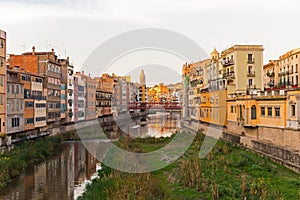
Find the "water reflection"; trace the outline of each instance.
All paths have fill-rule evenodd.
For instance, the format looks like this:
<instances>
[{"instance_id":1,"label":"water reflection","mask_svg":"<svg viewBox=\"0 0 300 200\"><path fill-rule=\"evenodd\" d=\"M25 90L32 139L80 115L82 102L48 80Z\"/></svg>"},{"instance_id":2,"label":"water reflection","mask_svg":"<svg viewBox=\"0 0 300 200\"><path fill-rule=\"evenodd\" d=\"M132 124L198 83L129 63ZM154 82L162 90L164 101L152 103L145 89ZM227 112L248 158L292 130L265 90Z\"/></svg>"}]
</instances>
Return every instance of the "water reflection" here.
<instances>
[{"instance_id":1,"label":"water reflection","mask_svg":"<svg viewBox=\"0 0 300 200\"><path fill-rule=\"evenodd\" d=\"M161 113L157 113L157 114L148 115L148 116L149 117L140 119L133 124L127 125L127 130L123 132L128 134L132 137L146 138L147 137L168 137L172 135L178 130L180 129L180 115L178 114ZM124 130L124 128L121 129Z\"/></svg>"},{"instance_id":2,"label":"water reflection","mask_svg":"<svg viewBox=\"0 0 300 200\"><path fill-rule=\"evenodd\" d=\"M63 144L63 149L61 154L33 167L28 169L23 173L11 184L4 190L0 192L0 200L39 200L43 199L52 200L59 200L76 199L84 191L86 184L90 182L90 180L96 177L96 172L100 167L100 163L89 153L81 142L69 142ZM125 133L135 137L168 137L175 133L180 127L180 115L172 114L164 114L160 114L148 115L146 120L147 124L141 125L139 119L129 124L125 124L122 130L117 127L104 127L108 130L112 130L110 135L115 138ZM107 141L101 141L103 146L107 145ZM94 145L98 146L99 141Z\"/></svg>"},{"instance_id":3,"label":"water reflection","mask_svg":"<svg viewBox=\"0 0 300 200\"><path fill-rule=\"evenodd\" d=\"M52 200L69 199L74 199L74 194L78 195L82 189L79 187L85 182L95 176L96 168L98 162L89 153L81 142L73 142L63 144L63 150L61 154L30 169L28 169L13 183L5 190L0 193L0 199L26 200L31 199L35 200L46 199Z\"/></svg>"}]
</instances>

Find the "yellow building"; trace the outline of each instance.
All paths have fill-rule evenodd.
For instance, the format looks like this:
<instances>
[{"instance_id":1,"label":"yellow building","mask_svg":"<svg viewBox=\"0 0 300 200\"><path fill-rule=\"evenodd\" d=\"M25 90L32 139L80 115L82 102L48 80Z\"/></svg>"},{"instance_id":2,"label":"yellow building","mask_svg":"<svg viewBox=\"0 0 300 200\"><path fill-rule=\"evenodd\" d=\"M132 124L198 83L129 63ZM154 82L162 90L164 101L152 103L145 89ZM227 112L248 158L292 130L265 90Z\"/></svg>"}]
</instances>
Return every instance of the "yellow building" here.
<instances>
[{"instance_id":1,"label":"yellow building","mask_svg":"<svg viewBox=\"0 0 300 200\"><path fill-rule=\"evenodd\" d=\"M223 67L223 76L227 81L228 94L242 93L246 94L249 89L254 89L263 90L263 77L261 72L263 64L263 52L264 50L262 45L234 45L234 46L221 52L221 60Z\"/></svg>"},{"instance_id":2,"label":"yellow building","mask_svg":"<svg viewBox=\"0 0 300 200\"><path fill-rule=\"evenodd\" d=\"M201 97L200 114L199 121L206 123L213 124L220 126L225 126L226 124L226 113L227 107L226 109L227 104L226 103L227 91L225 90L214 90L210 91L205 91L201 92Z\"/></svg>"},{"instance_id":3,"label":"yellow building","mask_svg":"<svg viewBox=\"0 0 300 200\"><path fill-rule=\"evenodd\" d=\"M266 89L271 88L269 89L278 87L279 79L279 71L278 60L270 60L269 63L263 66L263 70L264 84L264 88Z\"/></svg>"},{"instance_id":4,"label":"yellow building","mask_svg":"<svg viewBox=\"0 0 300 200\"><path fill-rule=\"evenodd\" d=\"M287 146L291 148L300 150L299 144L300 134L300 117L299 113L300 107L300 90L281 90L277 91L273 91L257 92L257 94L232 96L227 100L227 131L247 137L242 137L240 142L247 145L246 138L252 138L256 140L264 140L280 146Z\"/></svg>"},{"instance_id":5,"label":"yellow building","mask_svg":"<svg viewBox=\"0 0 300 200\"><path fill-rule=\"evenodd\" d=\"M4 136L6 133L6 128L5 124L6 120L6 77L6 37L6 32L0 30L0 136ZM1 145L1 140L0 142L0 147Z\"/></svg>"},{"instance_id":6,"label":"yellow building","mask_svg":"<svg viewBox=\"0 0 300 200\"><path fill-rule=\"evenodd\" d=\"M151 103L159 103L168 102L172 101L172 100L169 88L162 83L159 83L159 85L156 85L153 87L148 88L148 102Z\"/></svg>"},{"instance_id":7,"label":"yellow building","mask_svg":"<svg viewBox=\"0 0 300 200\"><path fill-rule=\"evenodd\" d=\"M243 133L247 136L254 137L258 137L256 128L261 127L277 128L281 128L281 129L286 127L287 111L287 97L285 91L275 92L276 91L262 92L258 92L251 95L234 95L230 96L227 100L227 124L228 130L234 133L241 134Z\"/></svg>"}]
</instances>

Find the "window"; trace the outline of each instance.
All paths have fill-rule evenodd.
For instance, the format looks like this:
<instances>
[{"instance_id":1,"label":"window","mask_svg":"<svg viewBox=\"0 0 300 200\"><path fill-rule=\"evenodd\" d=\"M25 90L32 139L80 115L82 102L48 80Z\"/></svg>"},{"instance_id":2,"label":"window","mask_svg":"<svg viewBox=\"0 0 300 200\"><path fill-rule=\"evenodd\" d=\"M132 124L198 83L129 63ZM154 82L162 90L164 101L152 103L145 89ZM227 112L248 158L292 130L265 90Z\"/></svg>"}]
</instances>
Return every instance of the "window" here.
<instances>
[{"instance_id":1,"label":"window","mask_svg":"<svg viewBox=\"0 0 300 200\"><path fill-rule=\"evenodd\" d=\"M26 120L26 124L33 124L34 122L34 118L27 118Z\"/></svg>"},{"instance_id":2,"label":"window","mask_svg":"<svg viewBox=\"0 0 300 200\"><path fill-rule=\"evenodd\" d=\"M268 107L268 116L271 117L272 117L272 107Z\"/></svg>"},{"instance_id":3,"label":"window","mask_svg":"<svg viewBox=\"0 0 300 200\"><path fill-rule=\"evenodd\" d=\"M24 81L28 81L29 83L30 79L30 76L24 75L22 75L22 80Z\"/></svg>"},{"instance_id":4,"label":"window","mask_svg":"<svg viewBox=\"0 0 300 200\"><path fill-rule=\"evenodd\" d=\"M16 111L19 111L20 107L20 102L18 101L16 101Z\"/></svg>"},{"instance_id":5,"label":"window","mask_svg":"<svg viewBox=\"0 0 300 200\"><path fill-rule=\"evenodd\" d=\"M4 95L2 94L0 94L0 105L4 105ZM0 126L1 126L1 125L0 124Z\"/></svg>"},{"instance_id":6,"label":"window","mask_svg":"<svg viewBox=\"0 0 300 200\"><path fill-rule=\"evenodd\" d=\"M250 88L253 84L253 79L248 79L248 85Z\"/></svg>"},{"instance_id":7,"label":"window","mask_svg":"<svg viewBox=\"0 0 300 200\"><path fill-rule=\"evenodd\" d=\"M38 103L37 105L36 103L36 108L46 108L46 104Z\"/></svg>"},{"instance_id":8,"label":"window","mask_svg":"<svg viewBox=\"0 0 300 200\"><path fill-rule=\"evenodd\" d=\"M275 110L275 115L276 117L280 117L280 107L276 107Z\"/></svg>"},{"instance_id":9,"label":"window","mask_svg":"<svg viewBox=\"0 0 300 200\"><path fill-rule=\"evenodd\" d=\"M295 105L291 105L291 116L295 116L296 114L296 106Z\"/></svg>"},{"instance_id":10,"label":"window","mask_svg":"<svg viewBox=\"0 0 300 200\"><path fill-rule=\"evenodd\" d=\"M12 92L10 93L14 94L15 93L14 90L14 85L11 85L11 90Z\"/></svg>"},{"instance_id":11,"label":"window","mask_svg":"<svg viewBox=\"0 0 300 200\"><path fill-rule=\"evenodd\" d=\"M18 123L20 122L19 118L12 118L12 127L14 128L15 127L19 127L20 124Z\"/></svg>"},{"instance_id":12,"label":"window","mask_svg":"<svg viewBox=\"0 0 300 200\"><path fill-rule=\"evenodd\" d=\"M253 105L251 108L251 118L252 120L256 119L256 106Z\"/></svg>"},{"instance_id":13,"label":"window","mask_svg":"<svg viewBox=\"0 0 300 200\"><path fill-rule=\"evenodd\" d=\"M234 113L234 106L231 106L231 113Z\"/></svg>"},{"instance_id":14,"label":"window","mask_svg":"<svg viewBox=\"0 0 300 200\"><path fill-rule=\"evenodd\" d=\"M24 92L24 97L25 99L29 99L30 97L30 90L25 89Z\"/></svg>"},{"instance_id":15,"label":"window","mask_svg":"<svg viewBox=\"0 0 300 200\"><path fill-rule=\"evenodd\" d=\"M0 67L3 67L4 65L4 60L1 56L0 58Z\"/></svg>"},{"instance_id":16,"label":"window","mask_svg":"<svg viewBox=\"0 0 300 200\"><path fill-rule=\"evenodd\" d=\"M248 54L248 62L251 63L253 62L253 54Z\"/></svg>"},{"instance_id":17,"label":"window","mask_svg":"<svg viewBox=\"0 0 300 200\"><path fill-rule=\"evenodd\" d=\"M1 74L0 76L0 86L3 86L4 82L4 78Z\"/></svg>"},{"instance_id":18,"label":"window","mask_svg":"<svg viewBox=\"0 0 300 200\"><path fill-rule=\"evenodd\" d=\"M42 83L43 81L43 79L39 78L35 78L35 82Z\"/></svg>"},{"instance_id":19,"label":"window","mask_svg":"<svg viewBox=\"0 0 300 200\"><path fill-rule=\"evenodd\" d=\"M36 122L46 121L46 117L37 117L36 120Z\"/></svg>"},{"instance_id":20,"label":"window","mask_svg":"<svg viewBox=\"0 0 300 200\"><path fill-rule=\"evenodd\" d=\"M19 94L19 85L16 85L16 94Z\"/></svg>"},{"instance_id":21,"label":"window","mask_svg":"<svg viewBox=\"0 0 300 200\"><path fill-rule=\"evenodd\" d=\"M34 106L33 102L26 102L25 105L26 108L30 108Z\"/></svg>"},{"instance_id":22,"label":"window","mask_svg":"<svg viewBox=\"0 0 300 200\"><path fill-rule=\"evenodd\" d=\"M2 39L0 39L0 48L3 49L4 47L4 40Z\"/></svg>"},{"instance_id":23,"label":"window","mask_svg":"<svg viewBox=\"0 0 300 200\"><path fill-rule=\"evenodd\" d=\"M265 107L261 107L261 116L265 116Z\"/></svg>"}]
</instances>

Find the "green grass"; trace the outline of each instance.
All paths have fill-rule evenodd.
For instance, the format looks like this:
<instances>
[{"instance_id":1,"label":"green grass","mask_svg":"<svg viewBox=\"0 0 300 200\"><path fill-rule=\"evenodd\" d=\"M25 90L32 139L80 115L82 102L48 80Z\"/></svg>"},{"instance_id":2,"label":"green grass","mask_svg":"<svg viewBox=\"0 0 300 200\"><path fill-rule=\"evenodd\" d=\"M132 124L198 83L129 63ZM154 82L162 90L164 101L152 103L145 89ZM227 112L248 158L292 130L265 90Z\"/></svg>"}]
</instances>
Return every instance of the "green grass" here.
<instances>
[{"instance_id":1,"label":"green grass","mask_svg":"<svg viewBox=\"0 0 300 200\"><path fill-rule=\"evenodd\" d=\"M218 141L214 148L204 159L200 159L198 156L201 145L204 139L204 135L199 133L190 147L186 152L183 157L170 165L160 170L154 172L141 174L132 174L116 171L103 165L103 170L99 171L100 178L95 179L88 187L83 196L79 198L80 200L91 199L229 199L269 199L273 200L280 199L300 199L300 175L290 170L248 150L243 149L230 143ZM151 138L145 139L132 139L124 138L116 143L124 149L136 152L147 152L156 150L164 146L170 142L172 138L160 139Z\"/></svg>"},{"instance_id":2,"label":"green grass","mask_svg":"<svg viewBox=\"0 0 300 200\"><path fill-rule=\"evenodd\" d=\"M0 189L3 189L9 183L13 180L13 178L17 176L26 168L39 163L56 154L60 152L60 148L62 141L61 137L45 137L47 138L42 138L32 141L26 141L21 143L17 145L9 152L4 153L0 155Z\"/></svg>"}]
</instances>

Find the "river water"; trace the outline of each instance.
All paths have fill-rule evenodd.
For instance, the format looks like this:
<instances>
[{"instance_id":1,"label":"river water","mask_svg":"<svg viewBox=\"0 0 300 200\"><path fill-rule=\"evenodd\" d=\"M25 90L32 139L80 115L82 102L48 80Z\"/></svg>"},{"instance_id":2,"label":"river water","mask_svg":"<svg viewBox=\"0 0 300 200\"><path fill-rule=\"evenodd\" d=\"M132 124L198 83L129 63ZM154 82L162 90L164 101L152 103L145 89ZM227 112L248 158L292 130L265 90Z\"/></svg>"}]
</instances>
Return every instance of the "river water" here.
<instances>
[{"instance_id":1,"label":"river water","mask_svg":"<svg viewBox=\"0 0 300 200\"><path fill-rule=\"evenodd\" d=\"M51 200L71 200L75 199L83 193L87 184L93 179L97 177L97 170L101 169L101 164L88 152L83 144L79 141L75 141L73 142L64 142L63 144L61 153L57 156L53 157L42 163L27 169L0 193L0 200L40 200L44 199ZM154 115L149 115L147 119L147 125L141 124L140 119L132 122L123 127L115 129L110 133L113 135L119 135L125 132L130 135L136 137L168 137L175 133L175 131L180 129L180 116L173 114L172 116L163 114L156 114Z\"/></svg>"}]
</instances>

